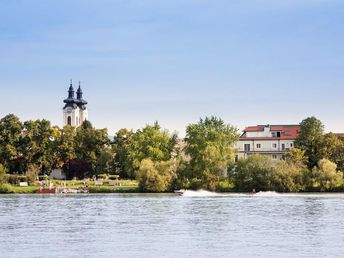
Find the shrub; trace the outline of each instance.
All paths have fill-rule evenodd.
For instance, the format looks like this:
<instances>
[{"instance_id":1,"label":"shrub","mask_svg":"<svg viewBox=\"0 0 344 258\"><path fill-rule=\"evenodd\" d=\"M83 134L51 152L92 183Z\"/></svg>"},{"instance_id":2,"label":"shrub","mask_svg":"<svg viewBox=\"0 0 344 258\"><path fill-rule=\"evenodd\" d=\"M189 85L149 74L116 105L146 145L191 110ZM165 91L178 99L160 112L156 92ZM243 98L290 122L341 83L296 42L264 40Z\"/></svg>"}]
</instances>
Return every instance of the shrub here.
<instances>
[{"instance_id":1,"label":"shrub","mask_svg":"<svg viewBox=\"0 0 344 258\"><path fill-rule=\"evenodd\" d=\"M7 183L3 184L0 184L0 194L3 194L14 193L14 191L11 185Z\"/></svg>"},{"instance_id":2,"label":"shrub","mask_svg":"<svg viewBox=\"0 0 344 258\"><path fill-rule=\"evenodd\" d=\"M314 167L312 171L313 186L321 191L335 190L335 189L340 187L343 183L343 173L341 172L337 172L337 165L334 163L326 159L323 159L318 162L318 167Z\"/></svg>"},{"instance_id":3,"label":"shrub","mask_svg":"<svg viewBox=\"0 0 344 258\"><path fill-rule=\"evenodd\" d=\"M99 174L95 177L97 177L97 179L106 179L107 178L107 174Z\"/></svg>"},{"instance_id":4,"label":"shrub","mask_svg":"<svg viewBox=\"0 0 344 258\"><path fill-rule=\"evenodd\" d=\"M140 166L136 176L139 183L139 187L141 191L148 192L165 192L171 190L171 185L173 177L175 173L175 164L172 160L170 161L153 162L151 159L144 159L140 164Z\"/></svg>"},{"instance_id":5,"label":"shrub","mask_svg":"<svg viewBox=\"0 0 344 258\"><path fill-rule=\"evenodd\" d=\"M45 180L49 177L46 175L41 175L43 176L39 176L39 180L41 181L44 180Z\"/></svg>"},{"instance_id":6,"label":"shrub","mask_svg":"<svg viewBox=\"0 0 344 258\"><path fill-rule=\"evenodd\" d=\"M111 180L115 180L119 179L119 175L109 175L108 179L109 178Z\"/></svg>"},{"instance_id":7,"label":"shrub","mask_svg":"<svg viewBox=\"0 0 344 258\"><path fill-rule=\"evenodd\" d=\"M0 166L0 184L5 183L6 179L6 172L4 167L1 163Z\"/></svg>"}]
</instances>

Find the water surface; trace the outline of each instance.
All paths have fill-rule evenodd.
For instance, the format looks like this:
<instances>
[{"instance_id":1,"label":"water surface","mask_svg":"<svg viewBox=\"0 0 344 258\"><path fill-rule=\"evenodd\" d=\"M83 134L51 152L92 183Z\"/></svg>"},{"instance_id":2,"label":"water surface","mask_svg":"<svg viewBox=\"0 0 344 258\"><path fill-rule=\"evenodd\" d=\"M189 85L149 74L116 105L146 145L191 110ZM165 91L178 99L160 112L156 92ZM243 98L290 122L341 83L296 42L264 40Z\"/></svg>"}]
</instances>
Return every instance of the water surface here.
<instances>
[{"instance_id":1,"label":"water surface","mask_svg":"<svg viewBox=\"0 0 344 258\"><path fill-rule=\"evenodd\" d=\"M344 257L344 194L282 194L265 193L254 196L248 195L233 194L214 196L200 196L194 195L179 197L172 194L132 194L56 195L0 195L0 257L185 257Z\"/></svg>"}]
</instances>

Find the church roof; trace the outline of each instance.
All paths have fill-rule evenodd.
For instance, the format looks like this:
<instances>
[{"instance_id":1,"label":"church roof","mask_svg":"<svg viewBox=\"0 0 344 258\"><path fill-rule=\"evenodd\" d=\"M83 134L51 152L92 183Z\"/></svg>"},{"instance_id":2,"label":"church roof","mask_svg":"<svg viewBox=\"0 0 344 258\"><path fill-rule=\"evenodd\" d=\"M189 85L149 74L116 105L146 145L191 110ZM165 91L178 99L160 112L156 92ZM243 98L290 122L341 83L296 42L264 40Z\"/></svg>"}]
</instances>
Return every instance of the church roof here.
<instances>
[{"instance_id":1,"label":"church roof","mask_svg":"<svg viewBox=\"0 0 344 258\"><path fill-rule=\"evenodd\" d=\"M69 107L76 108L78 107L84 110L85 109L87 108L84 106L88 104L87 101L82 98L83 93L79 81L79 86L77 92L77 98L75 98L75 93L71 80L70 86L68 92L68 97L62 102L66 103L64 107L64 108Z\"/></svg>"}]
</instances>

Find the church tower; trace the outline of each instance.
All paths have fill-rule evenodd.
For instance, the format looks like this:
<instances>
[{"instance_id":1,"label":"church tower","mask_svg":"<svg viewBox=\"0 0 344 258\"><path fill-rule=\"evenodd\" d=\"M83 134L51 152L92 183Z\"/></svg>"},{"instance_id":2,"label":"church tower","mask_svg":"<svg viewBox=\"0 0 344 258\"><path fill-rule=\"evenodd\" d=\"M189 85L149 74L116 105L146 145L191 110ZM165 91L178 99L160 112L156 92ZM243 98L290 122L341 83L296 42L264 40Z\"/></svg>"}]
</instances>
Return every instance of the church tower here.
<instances>
[{"instance_id":1,"label":"church tower","mask_svg":"<svg viewBox=\"0 0 344 258\"><path fill-rule=\"evenodd\" d=\"M77 127L81 125L84 121L88 119L88 112L86 107L87 103L82 97L83 93L81 89L80 83L79 81L79 85L76 98L75 97L75 93L71 80L70 86L68 92L68 98L64 100L65 105L63 109L63 125L69 125L75 127Z\"/></svg>"}]
</instances>

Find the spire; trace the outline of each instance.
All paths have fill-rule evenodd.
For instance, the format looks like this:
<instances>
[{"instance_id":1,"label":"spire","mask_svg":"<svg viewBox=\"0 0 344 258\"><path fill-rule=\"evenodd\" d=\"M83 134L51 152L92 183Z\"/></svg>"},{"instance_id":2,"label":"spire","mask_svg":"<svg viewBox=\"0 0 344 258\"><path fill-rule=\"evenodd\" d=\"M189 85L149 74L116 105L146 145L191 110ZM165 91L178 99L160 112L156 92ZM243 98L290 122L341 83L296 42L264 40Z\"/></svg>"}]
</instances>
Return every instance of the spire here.
<instances>
[{"instance_id":1,"label":"spire","mask_svg":"<svg viewBox=\"0 0 344 258\"><path fill-rule=\"evenodd\" d=\"M72 83L72 78L70 81L70 86L68 92L69 93L68 96L69 99L74 99L74 89Z\"/></svg>"},{"instance_id":2,"label":"spire","mask_svg":"<svg viewBox=\"0 0 344 258\"><path fill-rule=\"evenodd\" d=\"M81 89L81 83L79 80L79 86L77 92L77 98L78 100L82 100L82 95L83 93Z\"/></svg>"}]
</instances>

